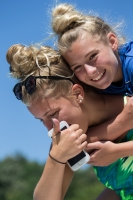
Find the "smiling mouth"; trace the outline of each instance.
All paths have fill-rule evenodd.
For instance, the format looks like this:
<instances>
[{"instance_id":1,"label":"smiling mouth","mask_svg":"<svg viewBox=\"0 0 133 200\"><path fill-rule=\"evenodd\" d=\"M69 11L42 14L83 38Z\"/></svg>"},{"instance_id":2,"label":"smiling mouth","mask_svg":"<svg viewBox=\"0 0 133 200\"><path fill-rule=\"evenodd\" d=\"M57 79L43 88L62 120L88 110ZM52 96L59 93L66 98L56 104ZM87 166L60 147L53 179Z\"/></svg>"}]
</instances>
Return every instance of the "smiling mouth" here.
<instances>
[{"instance_id":1,"label":"smiling mouth","mask_svg":"<svg viewBox=\"0 0 133 200\"><path fill-rule=\"evenodd\" d=\"M106 71L106 69L102 72L104 73L99 74L95 79L90 79L93 81L98 81L102 79Z\"/></svg>"}]
</instances>

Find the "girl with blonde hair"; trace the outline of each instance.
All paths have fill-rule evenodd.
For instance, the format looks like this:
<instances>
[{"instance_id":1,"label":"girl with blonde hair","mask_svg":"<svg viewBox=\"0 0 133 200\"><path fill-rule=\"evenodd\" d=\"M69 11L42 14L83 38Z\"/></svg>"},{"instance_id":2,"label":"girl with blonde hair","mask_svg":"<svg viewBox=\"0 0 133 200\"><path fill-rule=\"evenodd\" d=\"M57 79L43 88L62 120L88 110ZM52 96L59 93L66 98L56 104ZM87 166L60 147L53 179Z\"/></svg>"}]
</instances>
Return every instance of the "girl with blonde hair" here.
<instances>
[{"instance_id":1,"label":"girl with blonde hair","mask_svg":"<svg viewBox=\"0 0 133 200\"><path fill-rule=\"evenodd\" d=\"M84 149L90 150L86 148L88 140L91 143L91 138L89 135L89 127L95 126L100 127L100 124L108 120L113 119L123 110L123 96L113 96L104 94L100 94L94 91L93 88L83 85L73 76L72 72L64 61L59 52L49 47L42 46L38 48L34 46L25 46L17 43L9 48L6 56L7 60L10 65L10 72L12 76L18 80L18 82L14 87L13 91L17 99L21 100L27 107L30 113L37 119L41 120L45 127L49 130L53 127L54 129L52 137L52 147L44 168L44 171L34 191L34 199L37 200L51 199L62 200L71 182L73 175L73 173L66 163L68 159L72 158ZM132 131L127 132L123 132L120 138L116 138L119 143L113 143L109 141L105 142L99 142L99 149L91 154L90 155L90 164L97 165L95 158L100 161L101 157L99 156L103 154L107 157L111 157L111 161L114 163L106 167L95 167L96 174L100 180L100 177L99 171L105 179L103 183L108 187L96 200L111 199L123 199L132 197L132 184L128 182L129 178L131 181L132 171L131 167L133 162L131 157L132 153ZM59 122L63 120L70 124L70 126L67 130L60 131L59 126ZM121 184L119 181L119 177L126 172L126 176L121 177ZM126 166L128 173L122 168ZM111 181L116 179L115 184ZM99 136L101 133L100 128L99 129ZM108 132L107 138L111 134ZM115 109L113 105L117 105ZM113 175L112 171L116 171ZM124 158L128 155L127 159ZM126 141L123 144L122 141Z\"/></svg>"},{"instance_id":2,"label":"girl with blonde hair","mask_svg":"<svg viewBox=\"0 0 133 200\"><path fill-rule=\"evenodd\" d=\"M133 93L133 72L132 68L133 64L133 42L126 43L125 37L120 33L120 27L121 23L119 23L114 26L112 26L104 20L98 16L90 14L85 14L76 9L73 5L69 4L58 4L52 11L52 27L54 32L58 38L58 48L60 53L69 65L69 66L79 80L98 89L103 93L116 94L126 95L131 97ZM107 137L113 140L121 135L123 131L127 131L133 128L133 98L130 98L126 110L128 112L123 111L116 119L113 124L112 133ZM105 128L100 135L100 140L106 137L107 132ZM91 130L92 137L95 137L97 135L96 130ZM125 126L121 126L122 123ZM92 143L91 147L94 147ZM102 138L102 133L104 135Z\"/></svg>"}]
</instances>

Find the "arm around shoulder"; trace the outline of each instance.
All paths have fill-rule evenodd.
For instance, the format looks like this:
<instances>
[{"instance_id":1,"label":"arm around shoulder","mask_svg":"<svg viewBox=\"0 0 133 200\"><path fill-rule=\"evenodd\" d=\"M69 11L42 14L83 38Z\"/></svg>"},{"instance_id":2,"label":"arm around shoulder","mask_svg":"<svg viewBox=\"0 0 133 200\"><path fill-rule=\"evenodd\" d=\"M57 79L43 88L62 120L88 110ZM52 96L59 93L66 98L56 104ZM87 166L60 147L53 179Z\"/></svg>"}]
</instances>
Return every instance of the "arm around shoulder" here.
<instances>
[{"instance_id":1,"label":"arm around shoulder","mask_svg":"<svg viewBox=\"0 0 133 200\"><path fill-rule=\"evenodd\" d=\"M133 129L133 97L129 98L127 98L128 101L123 110L119 114L104 122L96 126L92 127L89 128L87 134L88 136L87 141L90 142L95 142L101 140L108 140L113 141L127 133L129 130Z\"/></svg>"}]
</instances>

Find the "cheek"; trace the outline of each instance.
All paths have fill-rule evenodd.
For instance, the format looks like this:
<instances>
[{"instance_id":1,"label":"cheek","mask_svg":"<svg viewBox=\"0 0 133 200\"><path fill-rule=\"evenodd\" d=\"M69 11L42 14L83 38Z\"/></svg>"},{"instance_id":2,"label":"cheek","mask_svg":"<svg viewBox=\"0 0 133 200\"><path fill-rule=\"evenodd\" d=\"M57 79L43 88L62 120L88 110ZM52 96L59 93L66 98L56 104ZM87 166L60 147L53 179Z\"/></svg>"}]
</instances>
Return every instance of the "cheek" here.
<instances>
[{"instance_id":1,"label":"cheek","mask_svg":"<svg viewBox=\"0 0 133 200\"><path fill-rule=\"evenodd\" d=\"M52 129L53 127L53 123L51 119L47 120L46 119L43 123L45 127L46 127L48 131Z\"/></svg>"},{"instance_id":2,"label":"cheek","mask_svg":"<svg viewBox=\"0 0 133 200\"><path fill-rule=\"evenodd\" d=\"M82 66L82 68L79 72L75 73L75 75L80 81L84 82L86 75L85 70L83 68Z\"/></svg>"},{"instance_id":3,"label":"cheek","mask_svg":"<svg viewBox=\"0 0 133 200\"><path fill-rule=\"evenodd\" d=\"M74 111L73 113L73 109L69 104L66 109L64 109L59 113L58 120L61 121L67 121L65 122L70 123L72 121L73 115Z\"/></svg>"},{"instance_id":4,"label":"cheek","mask_svg":"<svg viewBox=\"0 0 133 200\"><path fill-rule=\"evenodd\" d=\"M67 121L70 119L70 112L66 110L64 111L63 112L59 114L58 119L60 121L64 121L62 120Z\"/></svg>"},{"instance_id":5,"label":"cheek","mask_svg":"<svg viewBox=\"0 0 133 200\"><path fill-rule=\"evenodd\" d=\"M69 124L75 124L76 122L76 124L80 122L81 120L81 113L79 109L75 106L71 107L70 107L61 115L60 116L60 121L64 120L65 121Z\"/></svg>"},{"instance_id":6,"label":"cheek","mask_svg":"<svg viewBox=\"0 0 133 200\"><path fill-rule=\"evenodd\" d=\"M106 56L102 57L107 61L105 62L109 63L113 65L116 65L117 64L117 60L116 56L112 50L110 50L107 55L107 51L106 54L105 53Z\"/></svg>"},{"instance_id":7,"label":"cheek","mask_svg":"<svg viewBox=\"0 0 133 200\"><path fill-rule=\"evenodd\" d=\"M112 56L110 55L106 55L108 56L99 56L96 62L96 66L99 66L104 68L105 66L107 68L111 65L112 61Z\"/></svg>"}]
</instances>

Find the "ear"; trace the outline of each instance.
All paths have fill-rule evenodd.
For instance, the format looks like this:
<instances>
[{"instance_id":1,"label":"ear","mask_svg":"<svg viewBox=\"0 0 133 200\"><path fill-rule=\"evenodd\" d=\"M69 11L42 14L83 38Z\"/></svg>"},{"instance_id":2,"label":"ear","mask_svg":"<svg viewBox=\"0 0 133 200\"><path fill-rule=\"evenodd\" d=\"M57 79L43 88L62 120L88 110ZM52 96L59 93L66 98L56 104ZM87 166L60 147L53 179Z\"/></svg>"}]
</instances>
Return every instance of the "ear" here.
<instances>
[{"instance_id":1,"label":"ear","mask_svg":"<svg viewBox=\"0 0 133 200\"><path fill-rule=\"evenodd\" d=\"M118 40L115 34L110 32L111 33L108 33L107 37L110 45L113 51L116 51L118 48Z\"/></svg>"},{"instance_id":2,"label":"ear","mask_svg":"<svg viewBox=\"0 0 133 200\"><path fill-rule=\"evenodd\" d=\"M73 95L75 95L78 102L81 103L82 103L84 96L84 90L82 86L78 84L74 84L76 85L73 85L72 89L73 93Z\"/></svg>"}]
</instances>

